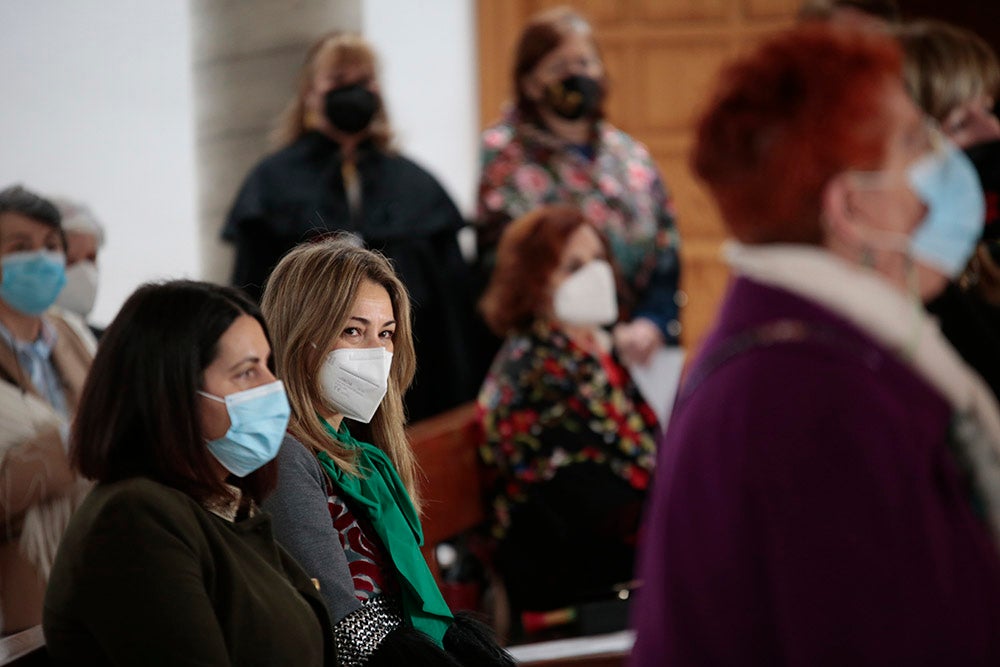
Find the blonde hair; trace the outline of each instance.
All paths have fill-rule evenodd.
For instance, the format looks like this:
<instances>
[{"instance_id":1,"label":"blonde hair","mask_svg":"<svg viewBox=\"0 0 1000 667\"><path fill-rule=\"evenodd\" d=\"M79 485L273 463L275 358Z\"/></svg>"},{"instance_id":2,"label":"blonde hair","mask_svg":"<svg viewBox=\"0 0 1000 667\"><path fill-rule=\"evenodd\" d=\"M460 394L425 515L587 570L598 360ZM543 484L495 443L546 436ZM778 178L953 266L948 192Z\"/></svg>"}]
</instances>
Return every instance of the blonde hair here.
<instances>
[{"instance_id":1,"label":"blonde hair","mask_svg":"<svg viewBox=\"0 0 1000 667\"><path fill-rule=\"evenodd\" d=\"M983 95L994 97L1000 85L1000 68L996 55L988 44L974 32L936 20L920 20L901 26L895 32L904 53L904 79L909 93L916 103L929 115L942 122L952 110Z\"/></svg>"},{"instance_id":2,"label":"blonde hair","mask_svg":"<svg viewBox=\"0 0 1000 667\"><path fill-rule=\"evenodd\" d=\"M292 143L315 126L316 121L310 117L310 113L304 101L311 91L316 74L320 71L331 72L348 65L356 65L364 68L373 79L378 80L378 61L374 49L364 38L357 34L337 31L325 34L309 48L304 64L300 70L297 92L278 117L270 139L276 147L282 147ZM369 136L381 151L392 150L392 133L383 99L367 131Z\"/></svg>"},{"instance_id":3,"label":"blonde hair","mask_svg":"<svg viewBox=\"0 0 1000 667\"><path fill-rule=\"evenodd\" d=\"M357 293L366 280L385 287L392 304L396 325L387 393L369 424L352 423L353 435L382 449L392 461L418 510L420 501L416 483L417 464L404 430L406 418L401 397L412 381L415 370L415 354L413 349L409 296L388 260L380 254L357 246L344 235L335 236L297 246L281 260L267 281L261 305L273 342L273 356L277 376L283 380L292 412L288 430L304 444L316 451L325 451L343 471L357 476L354 453L329 436L317 414L317 410L326 408L318 380L318 371L329 344L347 325Z\"/></svg>"}]
</instances>

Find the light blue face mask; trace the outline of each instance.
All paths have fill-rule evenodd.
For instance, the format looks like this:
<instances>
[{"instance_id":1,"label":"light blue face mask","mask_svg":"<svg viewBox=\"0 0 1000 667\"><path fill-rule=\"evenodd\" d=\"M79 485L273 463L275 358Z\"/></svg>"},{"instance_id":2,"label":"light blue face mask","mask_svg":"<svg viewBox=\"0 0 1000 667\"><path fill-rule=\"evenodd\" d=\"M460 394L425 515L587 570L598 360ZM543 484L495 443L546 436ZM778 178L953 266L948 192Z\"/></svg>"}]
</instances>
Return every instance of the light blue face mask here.
<instances>
[{"instance_id":1,"label":"light blue face mask","mask_svg":"<svg viewBox=\"0 0 1000 667\"><path fill-rule=\"evenodd\" d=\"M961 275L981 236L985 217L985 200L978 176L970 160L951 141L917 161L907 170L908 182L927 208L927 213L911 239L910 248L914 258L940 271L952 280Z\"/></svg>"},{"instance_id":2,"label":"light blue face mask","mask_svg":"<svg viewBox=\"0 0 1000 667\"><path fill-rule=\"evenodd\" d=\"M66 283L65 268L65 256L60 252L41 250L39 251L15 252L0 257L0 269L2 273L0 280L0 298L18 312L28 315L40 315L53 304Z\"/></svg>"},{"instance_id":3,"label":"light blue face mask","mask_svg":"<svg viewBox=\"0 0 1000 667\"><path fill-rule=\"evenodd\" d=\"M198 393L212 400L225 403L231 424L227 432L223 437L208 442L207 447L216 459L228 470L237 477L244 477L274 459L278 452L290 417L290 406L281 380L247 390L219 397L200 390Z\"/></svg>"}]
</instances>

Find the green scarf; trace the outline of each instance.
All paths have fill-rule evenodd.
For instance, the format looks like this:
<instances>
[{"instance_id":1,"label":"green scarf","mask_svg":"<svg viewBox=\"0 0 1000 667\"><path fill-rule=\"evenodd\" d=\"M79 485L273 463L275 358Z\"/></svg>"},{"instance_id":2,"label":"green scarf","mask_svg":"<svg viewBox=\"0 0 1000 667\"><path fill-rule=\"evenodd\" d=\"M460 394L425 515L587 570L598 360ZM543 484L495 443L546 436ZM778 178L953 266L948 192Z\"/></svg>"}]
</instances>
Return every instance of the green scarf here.
<instances>
[{"instance_id":1,"label":"green scarf","mask_svg":"<svg viewBox=\"0 0 1000 667\"><path fill-rule=\"evenodd\" d=\"M413 504L392 462L382 450L370 444L353 439L343 421L338 432L323 420L324 429L339 442L356 453L359 476L347 474L324 452L319 452L318 459L332 481L349 497L366 511L371 523L387 551L401 579L403 611L415 628L425 633L440 645L453 617L424 559L419 547L423 545L422 528Z\"/></svg>"}]
</instances>

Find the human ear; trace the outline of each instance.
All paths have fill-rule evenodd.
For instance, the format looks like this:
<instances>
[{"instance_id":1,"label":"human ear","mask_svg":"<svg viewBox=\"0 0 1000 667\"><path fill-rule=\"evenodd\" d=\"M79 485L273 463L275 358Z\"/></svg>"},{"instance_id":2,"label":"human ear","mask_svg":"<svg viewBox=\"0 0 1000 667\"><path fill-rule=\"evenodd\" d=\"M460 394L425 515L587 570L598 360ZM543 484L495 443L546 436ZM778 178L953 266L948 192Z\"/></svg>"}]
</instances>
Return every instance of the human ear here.
<instances>
[{"instance_id":1,"label":"human ear","mask_svg":"<svg viewBox=\"0 0 1000 667\"><path fill-rule=\"evenodd\" d=\"M826 239L830 240L831 236L854 242L860 241L857 226L857 211L853 203L856 192L847 173L841 173L832 177L824 187L821 196L821 208L820 215Z\"/></svg>"}]
</instances>

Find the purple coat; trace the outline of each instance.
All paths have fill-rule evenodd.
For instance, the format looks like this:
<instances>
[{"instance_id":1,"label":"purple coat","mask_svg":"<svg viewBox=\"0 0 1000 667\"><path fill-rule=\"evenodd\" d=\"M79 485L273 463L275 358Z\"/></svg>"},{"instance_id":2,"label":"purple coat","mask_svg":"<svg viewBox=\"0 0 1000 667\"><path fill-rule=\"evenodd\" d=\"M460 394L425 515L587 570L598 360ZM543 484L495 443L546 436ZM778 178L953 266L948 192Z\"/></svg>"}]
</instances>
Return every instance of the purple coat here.
<instances>
[{"instance_id":1,"label":"purple coat","mask_svg":"<svg viewBox=\"0 0 1000 667\"><path fill-rule=\"evenodd\" d=\"M638 564L644 585L632 611L638 635L631 666L742 665L781 666L1000 665L1000 559L985 524L977 517L947 441L951 409L942 395L869 335L828 310L788 292L740 278L730 288L715 327L688 376L694 380L731 337L776 320L795 319L834 336L750 347L705 374L691 393L682 392L660 451Z\"/></svg>"}]
</instances>

